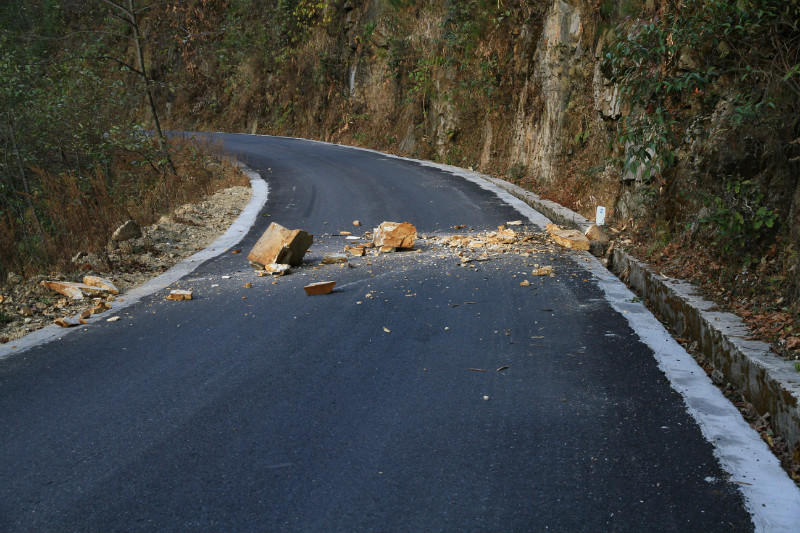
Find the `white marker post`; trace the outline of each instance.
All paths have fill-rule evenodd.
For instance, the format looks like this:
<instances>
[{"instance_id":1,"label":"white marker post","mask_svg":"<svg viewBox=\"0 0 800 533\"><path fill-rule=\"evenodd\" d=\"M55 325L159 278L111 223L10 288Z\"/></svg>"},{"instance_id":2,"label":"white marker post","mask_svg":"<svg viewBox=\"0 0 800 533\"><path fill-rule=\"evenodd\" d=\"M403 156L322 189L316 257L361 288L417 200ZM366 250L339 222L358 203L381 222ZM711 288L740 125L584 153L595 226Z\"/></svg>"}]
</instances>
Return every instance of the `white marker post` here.
<instances>
[{"instance_id":1,"label":"white marker post","mask_svg":"<svg viewBox=\"0 0 800 533\"><path fill-rule=\"evenodd\" d=\"M595 222L597 226L602 226L605 224L605 220L606 208L603 206L598 206L596 210L596 222Z\"/></svg>"}]
</instances>

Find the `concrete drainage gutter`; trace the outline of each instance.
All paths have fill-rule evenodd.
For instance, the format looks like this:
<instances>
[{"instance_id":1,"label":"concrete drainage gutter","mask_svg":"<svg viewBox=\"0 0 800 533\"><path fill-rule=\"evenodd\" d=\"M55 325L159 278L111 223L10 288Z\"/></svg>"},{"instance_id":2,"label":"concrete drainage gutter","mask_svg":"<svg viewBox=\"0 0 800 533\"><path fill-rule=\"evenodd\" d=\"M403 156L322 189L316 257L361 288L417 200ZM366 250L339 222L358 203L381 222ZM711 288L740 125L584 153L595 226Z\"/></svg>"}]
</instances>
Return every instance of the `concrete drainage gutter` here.
<instances>
[{"instance_id":1,"label":"concrete drainage gutter","mask_svg":"<svg viewBox=\"0 0 800 533\"><path fill-rule=\"evenodd\" d=\"M629 285L634 292L647 301L651 309L663 316L680 336L697 343L698 350L706 356L734 387L745 392L749 400L760 413L771 413L770 421L774 430L785 438L791 449L800 442L800 374L794 368L792 363L772 353L768 344L750 339L752 333L741 319L734 314L713 311L714 304L698 296L694 287L690 283L658 275L646 265L621 250L614 249L610 261L609 269ZM483 176L487 180L523 201L559 225L571 227L584 231L592 225L592 221L554 202L542 199L537 195L500 179Z\"/></svg>"}]
</instances>

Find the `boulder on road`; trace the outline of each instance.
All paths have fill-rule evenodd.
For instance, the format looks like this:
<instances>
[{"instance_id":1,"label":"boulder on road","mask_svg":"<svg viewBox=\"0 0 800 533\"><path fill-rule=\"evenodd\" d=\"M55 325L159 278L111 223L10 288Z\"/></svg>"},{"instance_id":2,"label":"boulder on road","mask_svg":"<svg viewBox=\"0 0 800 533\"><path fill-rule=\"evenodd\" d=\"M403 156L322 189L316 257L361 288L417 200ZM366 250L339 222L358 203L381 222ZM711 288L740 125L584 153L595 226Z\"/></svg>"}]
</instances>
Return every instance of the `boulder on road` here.
<instances>
[{"instance_id":1,"label":"boulder on road","mask_svg":"<svg viewBox=\"0 0 800 533\"><path fill-rule=\"evenodd\" d=\"M417 231L416 227L407 222L400 223L384 221L373 233L373 242L376 247L383 248L387 247L401 249L409 249L413 248L417 235Z\"/></svg>"},{"instance_id":2,"label":"boulder on road","mask_svg":"<svg viewBox=\"0 0 800 533\"><path fill-rule=\"evenodd\" d=\"M290 230L276 223L272 223L257 242L248 255L248 259L253 266L263 270L265 265L276 264L287 264L293 266L300 265L305 254L312 244L313 236L302 230Z\"/></svg>"}]
</instances>

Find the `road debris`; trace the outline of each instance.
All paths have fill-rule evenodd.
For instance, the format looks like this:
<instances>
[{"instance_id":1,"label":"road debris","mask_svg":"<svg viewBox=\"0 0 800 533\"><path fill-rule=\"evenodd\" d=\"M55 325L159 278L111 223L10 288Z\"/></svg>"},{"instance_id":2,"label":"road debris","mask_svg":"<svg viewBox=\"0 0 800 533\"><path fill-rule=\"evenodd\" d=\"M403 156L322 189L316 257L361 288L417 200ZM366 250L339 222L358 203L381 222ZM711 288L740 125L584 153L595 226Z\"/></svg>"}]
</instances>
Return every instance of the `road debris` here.
<instances>
[{"instance_id":1,"label":"road debris","mask_svg":"<svg viewBox=\"0 0 800 533\"><path fill-rule=\"evenodd\" d=\"M390 329L386 328L388 327L383 327L383 331L386 333L391 333Z\"/></svg>"},{"instance_id":2,"label":"road debris","mask_svg":"<svg viewBox=\"0 0 800 533\"><path fill-rule=\"evenodd\" d=\"M554 224L548 224L546 228L551 237L555 242L564 247L569 249L582 250L588 251L590 248L590 240L578 230L565 230Z\"/></svg>"},{"instance_id":3,"label":"road debris","mask_svg":"<svg viewBox=\"0 0 800 533\"><path fill-rule=\"evenodd\" d=\"M360 221L359 220L355 220L351 223L354 224L352 225L357 227L362 225Z\"/></svg>"},{"instance_id":4,"label":"road debris","mask_svg":"<svg viewBox=\"0 0 800 533\"><path fill-rule=\"evenodd\" d=\"M554 268L551 266L541 266L543 267L538 267L533 270L531 274L534 276L550 276L554 275Z\"/></svg>"},{"instance_id":5,"label":"road debris","mask_svg":"<svg viewBox=\"0 0 800 533\"><path fill-rule=\"evenodd\" d=\"M487 372L487 370L486 369L478 368L469 368L467 369L471 371L482 372Z\"/></svg>"},{"instance_id":6,"label":"road debris","mask_svg":"<svg viewBox=\"0 0 800 533\"><path fill-rule=\"evenodd\" d=\"M264 276L269 275L279 277L285 275L287 275L291 273L290 265L286 264L281 264L274 263L265 265L263 271L259 271L257 276Z\"/></svg>"},{"instance_id":7,"label":"road debris","mask_svg":"<svg viewBox=\"0 0 800 533\"><path fill-rule=\"evenodd\" d=\"M113 317L109 318L108 317L107 322L115 322L121 320L121 317L119 316L115 316Z\"/></svg>"},{"instance_id":8,"label":"road debris","mask_svg":"<svg viewBox=\"0 0 800 533\"><path fill-rule=\"evenodd\" d=\"M336 281L323 281L310 284L305 286L304 289L307 295L318 295L327 294L331 293L333 289L336 284Z\"/></svg>"},{"instance_id":9,"label":"road debris","mask_svg":"<svg viewBox=\"0 0 800 533\"><path fill-rule=\"evenodd\" d=\"M321 262L323 264L328 264L347 263L347 255L340 253L328 253L323 255Z\"/></svg>"},{"instance_id":10,"label":"road debris","mask_svg":"<svg viewBox=\"0 0 800 533\"><path fill-rule=\"evenodd\" d=\"M385 221L373 231L373 242L375 246L380 248L387 247L402 249L409 249L413 248L417 235L417 230L415 226L407 222L400 223Z\"/></svg>"},{"instance_id":11,"label":"road debris","mask_svg":"<svg viewBox=\"0 0 800 533\"><path fill-rule=\"evenodd\" d=\"M345 245L345 252L349 253L354 256L364 256L366 253L366 248L363 246L353 246Z\"/></svg>"},{"instance_id":12,"label":"road debris","mask_svg":"<svg viewBox=\"0 0 800 533\"><path fill-rule=\"evenodd\" d=\"M300 265L305 254L313 242L313 236L302 230L290 230L276 223L272 223L262 235L248 255L248 259L251 265L258 269L264 269L265 265L274 264L287 264L291 266L296 266Z\"/></svg>"},{"instance_id":13,"label":"road debris","mask_svg":"<svg viewBox=\"0 0 800 533\"><path fill-rule=\"evenodd\" d=\"M167 300L178 301L191 300L193 297L193 291L189 290L175 289L177 290L172 290L166 298Z\"/></svg>"}]
</instances>

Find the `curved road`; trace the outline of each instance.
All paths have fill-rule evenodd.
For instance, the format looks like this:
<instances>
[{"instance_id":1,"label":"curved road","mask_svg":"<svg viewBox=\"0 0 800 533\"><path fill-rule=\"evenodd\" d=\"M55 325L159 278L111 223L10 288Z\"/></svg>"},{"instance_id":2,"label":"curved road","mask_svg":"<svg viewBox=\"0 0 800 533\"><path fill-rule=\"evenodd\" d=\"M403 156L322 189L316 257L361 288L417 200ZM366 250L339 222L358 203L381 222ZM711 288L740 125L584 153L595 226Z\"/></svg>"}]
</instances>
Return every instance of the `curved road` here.
<instances>
[{"instance_id":1,"label":"curved road","mask_svg":"<svg viewBox=\"0 0 800 533\"><path fill-rule=\"evenodd\" d=\"M220 135L226 147L262 175L269 185L268 203L240 244L243 254L222 253L170 287L194 288L195 301L167 303L163 289L122 310L120 322L99 321L57 340L0 359L0 531L752 531L798 523L795 515L748 499L747 486L762 485L725 470L686 403L620 305L629 305L632 314L646 314L636 302L611 305L600 265L586 255L557 250L532 257L509 255L468 268L423 242L420 252L353 259L353 268L318 265L322 252L343 250L344 237L332 236L358 219L369 229L384 220L411 221L422 234L445 235L463 223L479 232L530 215L477 184L445 170L371 152L284 138ZM317 239L303 266L279 280L255 277L244 257L271 221L312 232ZM335 293L322 297L306 297L301 286L327 277L338 281ZM534 263L555 265L556 278L530 278ZM760 455L740 459L759 468L769 460ZM677 350L668 356L679 361L691 359Z\"/></svg>"}]
</instances>

